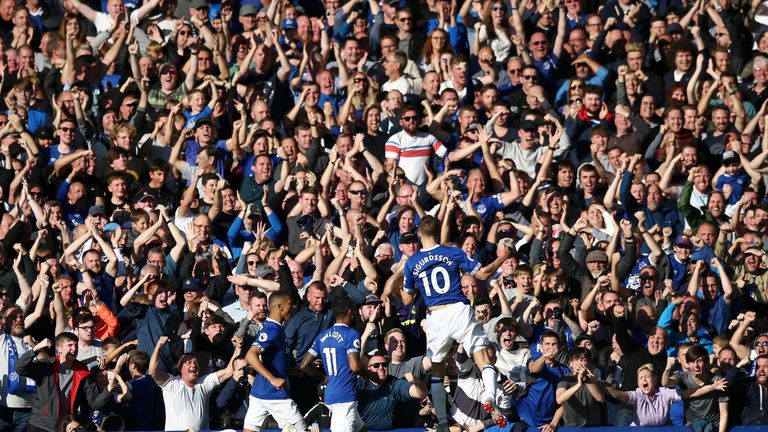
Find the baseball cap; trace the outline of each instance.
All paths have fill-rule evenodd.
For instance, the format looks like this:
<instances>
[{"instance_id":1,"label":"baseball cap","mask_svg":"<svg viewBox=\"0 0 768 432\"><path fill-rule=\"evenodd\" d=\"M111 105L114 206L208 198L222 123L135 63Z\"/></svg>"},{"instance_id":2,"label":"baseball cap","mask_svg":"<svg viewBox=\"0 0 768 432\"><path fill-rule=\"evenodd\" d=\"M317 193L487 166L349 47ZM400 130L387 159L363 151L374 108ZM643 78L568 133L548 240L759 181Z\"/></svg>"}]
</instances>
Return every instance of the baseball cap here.
<instances>
[{"instance_id":1,"label":"baseball cap","mask_svg":"<svg viewBox=\"0 0 768 432\"><path fill-rule=\"evenodd\" d=\"M197 279L188 279L186 280L185 280L181 288L181 292L193 291L197 291L201 290L200 284Z\"/></svg>"},{"instance_id":2,"label":"baseball cap","mask_svg":"<svg viewBox=\"0 0 768 432\"><path fill-rule=\"evenodd\" d=\"M263 278L270 275L274 275L275 273L274 269L268 265L266 264L261 264L256 270L254 275L259 278Z\"/></svg>"},{"instance_id":3,"label":"baseball cap","mask_svg":"<svg viewBox=\"0 0 768 432\"><path fill-rule=\"evenodd\" d=\"M35 132L35 136L38 140L42 139L45 140L53 140L54 138L53 133L53 129L50 127L42 127L44 128L40 128Z\"/></svg>"},{"instance_id":4,"label":"baseball cap","mask_svg":"<svg viewBox=\"0 0 768 432\"><path fill-rule=\"evenodd\" d=\"M194 128L196 129L202 126L207 125L212 126L212 120L208 117L204 117L197 119L195 122Z\"/></svg>"},{"instance_id":5,"label":"baseball cap","mask_svg":"<svg viewBox=\"0 0 768 432\"><path fill-rule=\"evenodd\" d=\"M693 245L689 238L683 235L678 235L675 240L674 245L680 247L686 248L693 249Z\"/></svg>"},{"instance_id":6,"label":"baseball cap","mask_svg":"<svg viewBox=\"0 0 768 432\"><path fill-rule=\"evenodd\" d=\"M380 304L384 302L379 298L379 297L374 294L368 294L365 298L365 302L364 300L363 305L369 305Z\"/></svg>"},{"instance_id":7,"label":"baseball cap","mask_svg":"<svg viewBox=\"0 0 768 432\"><path fill-rule=\"evenodd\" d=\"M147 199L150 199L156 202L157 201L157 197L152 193L148 191L145 191L138 197L137 202L143 201Z\"/></svg>"},{"instance_id":8,"label":"baseball cap","mask_svg":"<svg viewBox=\"0 0 768 432\"><path fill-rule=\"evenodd\" d=\"M723 164L733 163L734 162L738 162L739 158L737 154L733 151L729 150L729 151L724 152L722 157L723 159Z\"/></svg>"},{"instance_id":9,"label":"baseball cap","mask_svg":"<svg viewBox=\"0 0 768 432\"><path fill-rule=\"evenodd\" d=\"M91 216L101 215L102 216L106 216L106 213L104 209L100 206L94 205L89 208L88 215Z\"/></svg>"},{"instance_id":10,"label":"baseball cap","mask_svg":"<svg viewBox=\"0 0 768 432\"><path fill-rule=\"evenodd\" d=\"M674 23L667 26L666 33L671 35L672 34L676 33L683 34L684 32L683 28L678 23Z\"/></svg>"},{"instance_id":11,"label":"baseball cap","mask_svg":"<svg viewBox=\"0 0 768 432\"><path fill-rule=\"evenodd\" d=\"M170 69L171 69L175 71L177 70L176 66L173 63L167 62L161 65L158 71L161 75L165 70Z\"/></svg>"},{"instance_id":12,"label":"baseball cap","mask_svg":"<svg viewBox=\"0 0 768 432\"><path fill-rule=\"evenodd\" d=\"M405 243L418 242L418 238L416 234L412 232L408 232L406 233L400 234L399 239L399 243L403 244Z\"/></svg>"},{"instance_id":13,"label":"baseball cap","mask_svg":"<svg viewBox=\"0 0 768 432\"><path fill-rule=\"evenodd\" d=\"M252 5L245 5L240 8L239 15L241 16L245 16L254 15L258 14L258 9L256 6Z\"/></svg>"},{"instance_id":14,"label":"baseball cap","mask_svg":"<svg viewBox=\"0 0 768 432\"><path fill-rule=\"evenodd\" d=\"M283 29L296 29L297 25L296 20L289 18L284 20L282 25Z\"/></svg>"},{"instance_id":15,"label":"baseball cap","mask_svg":"<svg viewBox=\"0 0 768 432\"><path fill-rule=\"evenodd\" d=\"M192 0L189 5L189 8L197 9L207 7L211 6L207 0Z\"/></svg>"},{"instance_id":16,"label":"baseball cap","mask_svg":"<svg viewBox=\"0 0 768 432\"><path fill-rule=\"evenodd\" d=\"M520 123L519 129L521 130L530 131L534 131L538 129L536 124L534 121L528 120L524 120L524 121Z\"/></svg>"},{"instance_id":17,"label":"baseball cap","mask_svg":"<svg viewBox=\"0 0 768 432\"><path fill-rule=\"evenodd\" d=\"M604 251L600 250L593 250L587 254L585 262L586 261L587 263L592 262L602 262L607 263L608 261L608 257L606 253Z\"/></svg>"}]
</instances>

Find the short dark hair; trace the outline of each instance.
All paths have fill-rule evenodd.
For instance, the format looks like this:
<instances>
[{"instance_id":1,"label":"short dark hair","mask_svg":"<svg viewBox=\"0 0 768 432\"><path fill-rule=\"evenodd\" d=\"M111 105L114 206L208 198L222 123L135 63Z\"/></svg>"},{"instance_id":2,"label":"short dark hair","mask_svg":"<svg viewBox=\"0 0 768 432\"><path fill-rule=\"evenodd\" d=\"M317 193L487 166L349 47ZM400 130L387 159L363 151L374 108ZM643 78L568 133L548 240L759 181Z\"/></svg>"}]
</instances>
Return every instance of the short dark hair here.
<instances>
[{"instance_id":1,"label":"short dark hair","mask_svg":"<svg viewBox=\"0 0 768 432\"><path fill-rule=\"evenodd\" d=\"M440 235L441 222L433 216L426 216L421 219L418 230L422 235L438 240Z\"/></svg>"},{"instance_id":2,"label":"short dark hair","mask_svg":"<svg viewBox=\"0 0 768 432\"><path fill-rule=\"evenodd\" d=\"M348 296L344 296L334 300L332 308L334 315L337 319L346 316L350 310L353 311L356 309L355 303Z\"/></svg>"},{"instance_id":3,"label":"short dark hair","mask_svg":"<svg viewBox=\"0 0 768 432\"><path fill-rule=\"evenodd\" d=\"M56 336L55 343L55 345L58 346L65 342L73 342L77 343L79 339L78 336L71 332L63 332Z\"/></svg>"},{"instance_id":4,"label":"short dark hair","mask_svg":"<svg viewBox=\"0 0 768 432\"><path fill-rule=\"evenodd\" d=\"M141 350L136 349L128 352L129 363L133 363L137 371L141 374L145 374L148 368L149 363L150 359L149 355L145 352Z\"/></svg>"},{"instance_id":5,"label":"short dark hair","mask_svg":"<svg viewBox=\"0 0 768 432\"><path fill-rule=\"evenodd\" d=\"M698 359L703 357L706 364L710 363L709 362L709 352L701 345L695 344L687 351L685 357L687 362L693 362Z\"/></svg>"},{"instance_id":6,"label":"short dark hair","mask_svg":"<svg viewBox=\"0 0 768 432\"><path fill-rule=\"evenodd\" d=\"M270 310L278 303L285 300L286 299L290 299L290 295L286 292L274 292L269 298L269 308Z\"/></svg>"},{"instance_id":7,"label":"short dark hair","mask_svg":"<svg viewBox=\"0 0 768 432\"><path fill-rule=\"evenodd\" d=\"M542 341L546 338L553 338L557 339L558 343L560 342L560 338L559 334L551 330L547 329L542 333L541 337L541 341Z\"/></svg>"}]
</instances>

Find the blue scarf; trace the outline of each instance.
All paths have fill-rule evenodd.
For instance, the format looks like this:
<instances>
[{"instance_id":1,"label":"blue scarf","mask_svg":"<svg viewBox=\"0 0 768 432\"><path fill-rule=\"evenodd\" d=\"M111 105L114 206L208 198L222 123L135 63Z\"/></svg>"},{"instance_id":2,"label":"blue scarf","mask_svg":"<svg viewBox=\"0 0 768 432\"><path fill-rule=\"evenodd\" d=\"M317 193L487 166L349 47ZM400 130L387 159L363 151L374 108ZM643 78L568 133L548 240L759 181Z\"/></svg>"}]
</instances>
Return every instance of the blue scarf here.
<instances>
[{"instance_id":1,"label":"blue scarf","mask_svg":"<svg viewBox=\"0 0 768 432\"><path fill-rule=\"evenodd\" d=\"M18 354L15 342L9 334L6 334L6 341L8 348L8 393L15 393L20 390L21 386L20 377L16 372L15 367L16 362L18 359ZM36 386L33 380L29 378L25 378L25 382L24 391L28 393L36 393L37 391ZM26 350L32 349L24 342L22 343Z\"/></svg>"}]
</instances>

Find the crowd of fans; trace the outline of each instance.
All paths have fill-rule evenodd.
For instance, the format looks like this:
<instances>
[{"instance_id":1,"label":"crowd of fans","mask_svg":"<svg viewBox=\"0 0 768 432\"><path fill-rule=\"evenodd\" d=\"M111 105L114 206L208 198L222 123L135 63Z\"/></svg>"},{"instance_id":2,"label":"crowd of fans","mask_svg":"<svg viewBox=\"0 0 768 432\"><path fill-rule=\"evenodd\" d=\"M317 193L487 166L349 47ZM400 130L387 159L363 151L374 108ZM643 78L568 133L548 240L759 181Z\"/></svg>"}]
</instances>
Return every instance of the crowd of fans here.
<instances>
[{"instance_id":1,"label":"crowd of fans","mask_svg":"<svg viewBox=\"0 0 768 432\"><path fill-rule=\"evenodd\" d=\"M4 333L0 338L0 431L165 430L224 428L328 428L357 432L358 423L330 422L323 384L331 360L312 348L336 321L361 338L349 367L358 375L354 408L369 430L409 427L475 431L533 426L551 432L559 426L691 426L695 432L725 431L730 426L768 424L768 201L767 197L768 3L742 0L299 0L0 0L0 308ZM403 288L405 263L421 248L420 224L434 215L440 223L437 243L456 246L483 269L461 276L461 287L488 339L484 352L499 376L493 403L507 420L506 426L484 408L486 369L479 370L465 344L456 344L444 363L432 363L423 322L430 312L421 293ZM265 385L293 400L304 420L278 408L245 416ZM446 404L435 409L428 385L437 367L445 373Z\"/></svg>"}]
</instances>

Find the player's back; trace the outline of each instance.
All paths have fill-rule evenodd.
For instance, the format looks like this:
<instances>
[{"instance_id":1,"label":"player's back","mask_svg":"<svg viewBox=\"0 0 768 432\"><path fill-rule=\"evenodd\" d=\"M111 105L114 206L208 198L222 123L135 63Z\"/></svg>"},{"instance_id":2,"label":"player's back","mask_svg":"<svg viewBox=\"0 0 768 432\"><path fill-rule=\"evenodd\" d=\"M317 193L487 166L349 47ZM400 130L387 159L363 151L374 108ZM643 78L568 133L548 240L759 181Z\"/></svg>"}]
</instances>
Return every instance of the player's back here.
<instances>
[{"instance_id":1,"label":"player's back","mask_svg":"<svg viewBox=\"0 0 768 432\"><path fill-rule=\"evenodd\" d=\"M462 294L460 280L463 273L475 274L480 268L480 263L468 258L465 252L456 247L439 245L428 249L421 250L408 259L404 268L405 289L416 289L420 290L428 307L457 303L469 303L468 299Z\"/></svg>"},{"instance_id":2,"label":"player's back","mask_svg":"<svg viewBox=\"0 0 768 432\"><path fill-rule=\"evenodd\" d=\"M276 377L287 379L288 359L288 346L286 342L286 334L284 328L277 322L267 319L262 329L256 337L254 345L259 347L262 362L269 371ZM261 399L287 399L289 396L286 389L278 390L261 374L257 374L253 386L251 390L251 394Z\"/></svg>"},{"instance_id":3,"label":"player's back","mask_svg":"<svg viewBox=\"0 0 768 432\"><path fill-rule=\"evenodd\" d=\"M357 393L355 384L357 379L356 373L351 370L348 354L360 352L360 336L357 331L343 324L337 323L317 337L310 351L314 355L321 358L328 380L324 396L324 401L329 404L351 402L355 401Z\"/></svg>"}]
</instances>

